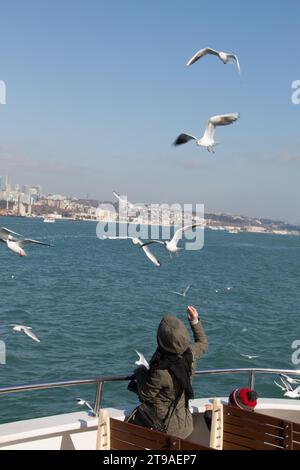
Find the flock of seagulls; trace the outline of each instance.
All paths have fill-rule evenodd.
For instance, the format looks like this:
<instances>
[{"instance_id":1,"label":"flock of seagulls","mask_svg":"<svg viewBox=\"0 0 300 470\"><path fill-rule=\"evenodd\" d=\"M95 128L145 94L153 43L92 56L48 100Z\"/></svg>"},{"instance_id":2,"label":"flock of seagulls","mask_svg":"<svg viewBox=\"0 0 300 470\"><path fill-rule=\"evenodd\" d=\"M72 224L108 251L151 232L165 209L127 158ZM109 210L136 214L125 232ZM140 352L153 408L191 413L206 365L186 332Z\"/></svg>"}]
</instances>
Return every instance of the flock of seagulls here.
<instances>
[{"instance_id":1,"label":"flock of seagulls","mask_svg":"<svg viewBox=\"0 0 300 470\"><path fill-rule=\"evenodd\" d=\"M21 257L27 256L26 252L24 251L23 247L28 244L36 244L40 245L51 246L50 244L31 239L22 238L20 234L9 229L5 227L0 227L0 242L6 244L7 248ZM22 332L35 341L40 343L40 339L32 332L32 327L23 325L15 324L11 324L10 327L12 327L13 331L18 332ZM15 277L11 275L12 279ZM21 238L15 238L20 236Z\"/></svg>"},{"instance_id":2,"label":"flock of seagulls","mask_svg":"<svg viewBox=\"0 0 300 470\"><path fill-rule=\"evenodd\" d=\"M157 257L153 254L148 245L155 244L159 244L164 246L169 253L172 259L172 254L178 255L179 251L183 248L178 248L178 242L182 239L183 235L186 231L195 229L199 226L202 226L202 224L198 223L196 224L188 225L180 228L176 230L173 236L170 240L166 241L156 240L150 240L146 242L142 242L139 238L135 237L125 236L115 236L103 235L101 239L114 240L131 240L132 243L138 247L143 250L143 251L147 257L156 267L160 267L161 263Z\"/></svg>"},{"instance_id":3,"label":"flock of seagulls","mask_svg":"<svg viewBox=\"0 0 300 470\"><path fill-rule=\"evenodd\" d=\"M176 146L184 144L194 139L196 143L199 146L205 147L210 153L215 153L214 147L219 143L214 140L215 131L217 126L225 126L233 123L238 120L240 116L239 113L230 113L228 114L215 115L209 118L203 136L200 138L194 136L188 133L181 133L174 142L175 147ZM212 55L217 57L225 64L232 63L236 64L240 74L240 64L237 54L218 51L208 47L207 47L201 49L192 56L185 65L190 66L206 55Z\"/></svg>"},{"instance_id":4,"label":"flock of seagulls","mask_svg":"<svg viewBox=\"0 0 300 470\"><path fill-rule=\"evenodd\" d=\"M178 146L194 140L198 146L206 148L208 152L215 153L215 147L219 142L215 141L215 136L216 128L220 126L227 126L236 122L240 117L239 113L233 113L216 115L209 118L201 139L188 133L181 133L174 142L174 146ZM106 236L102 237L112 240L126 239L131 241L134 245L141 249L147 257L156 267L160 267L161 263L155 255L150 250L149 245L154 244L161 244L169 253L172 258L172 253L178 255L179 249L178 244L186 231L196 228L203 224L194 224L179 228L171 239L167 241L155 240L150 240L146 242L142 242L139 238L133 237L120 237ZM27 256L23 246L30 244L35 244L47 246L51 246L50 244L35 240L24 238L19 234L3 226L0 230L0 242L4 243L8 249L22 257ZM206 56L211 55L216 57L225 64L234 63L237 67L239 73L241 72L239 60L237 54L218 51L207 47L199 50L189 59L186 65L190 66ZM300 380L292 378L283 374L279 374L280 383L274 380L275 385L279 387L284 392L284 396L292 398L300 398ZM30 326L15 324L9 324L15 332L23 333L36 342L40 342L40 340L35 334ZM138 206L123 198L115 191L113 191L114 196L118 199L120 205L125 206L130 209L137 209ZM149 364L142 353L136 351L139 358L135 363L137 365L142 365L149 368ZM95 413L90 403L80 398L77 398L77 404L81 406L85 406L93 413ZM171 293L184 297L186 297L191 286L189 284L183 292L173 291ZM251 360L261 356L256 355L240 354L241 356ZM296 388L291 387L296 384ZM232 289L229 286L227 290Z\"/></svg>"}]
</instances>

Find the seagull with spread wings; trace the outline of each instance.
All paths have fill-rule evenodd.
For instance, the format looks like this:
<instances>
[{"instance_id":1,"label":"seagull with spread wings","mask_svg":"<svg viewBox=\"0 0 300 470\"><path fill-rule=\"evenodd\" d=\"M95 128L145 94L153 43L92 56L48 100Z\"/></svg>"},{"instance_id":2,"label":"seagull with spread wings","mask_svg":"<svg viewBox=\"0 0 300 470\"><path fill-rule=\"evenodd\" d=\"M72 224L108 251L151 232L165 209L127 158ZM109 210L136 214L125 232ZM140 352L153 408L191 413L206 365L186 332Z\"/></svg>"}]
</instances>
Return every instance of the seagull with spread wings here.
<instances>
[{"instance_id":1,"label":"seagull with spread wings","mask_svg":"<svg viewBox=\"0 0 300 470\"><path fill-rule=\"evenodd\" d=\"M184 293L182 293L175 291L171 291L171 292L180 296L186 297L186 295L191 286L189 285L188 285L183 292Z\"/></svg>"},{"instance_id":2,"label":"seagull with spread wings","mask_svg":"<svg viewBox=\"0 0 300 470\"><path fill-rule=\"evenodd\" d=\"M240 354L241 356L246 358L250 360L253 359L260 357L261 356L255 355L250 355L244 354Z\"/></svg>"},{"instance_id":3,"label":"seagull with spread wings","mask_svg":"<svg viewBox=\"0 0 300 470\"><path fill-rule=\"evenodd\" d=\"M94 410L90 403L87 401L83 399L79 398L77 398L77 404L81 406L87 406L87 407L94 415Z\"/></svg>"},{"instance_id":4,"label":"seagull with spread wings","mask_svg":"<svg viewBox=\"0 0 300 470\"><path fill-rule=\"evenodd\" d=\"M21 236L21 235L8 229L4 227L3 227L1 228L0 229L0 242L5 243L10 250L22 257L27 256L25 251L24 251L23 247L28 244L37 244L47 246L51 246L50 244L38 241L31 239L20 239L20 240L14 237L13 235Z\"/></svg>"},{"instance_id":5,"label":"seagull with spread wings","mask_svg":"<svg viewBox=\"0 0 300 470\"><path fill-rule=\"evenodd\" d=\"M115 191L113 191L113 195L118 199L119 203L123 205L128 207L129 208L133 208L136 206L130 202L127 198L123 197L120 195Z\"/></svg>"},{"instance_id":6,"label":"seagull with spread wings","mask_svg":"<svg viewBox=\"0 0 300 470\"><path fill-rule=\"evenodd\" d=\"M279 377L284 379L287 382L291 384L300 384L300 379L296 379L284 374L279 374Z\"/></svg>"},{"instance_id":7,"label":"seagull with spread wings","mask_svg":"<svg viewBox=\"0 0 300 470\"><path fill-rule=\"evenodd\" d=\"M181 133L174 142L174 146L176 146L187 143L191 140L195 140L197 145L201 146L206 147L209 152L215 153L214 148L217 144L214 139L215 130L217 126L225 126L233 123L240 117L239 113L231 113L227 114L221 115L216 115L209 118L205 131L202 137L198 138L190 134L185 133Z\"/></svg>"},{"instance_id":8,"label":"seagull with spread wings","mask_svg":"<svg viewBox=\"0 0 300 470\"><path fill-rule=\"evenodd\" d=\"M141 245L142 248L147 247L147 245L155 243L164 245L167 250L171 253L176 253L177 255L180 249L182 249L177 246L179 242L182 238L185 231L191 230L199 226L203 227L203 224L199 223L198 224L188 225L178 229L174 234L173 238L171 240L167 241L155 240L151 240Z\"/></svg>"},{"instance_id":9,"label":"seagull with spread wings","mask_svg":"<svg viewBox=\"0 0 300 470\"><path fill-rule=\"evenodd\" d=\"M203 57L207 55L213 55L218 57L223 63L224 64L232 63L236 63L239 73L241 73L239 60L237 55L232 53L228 53L220 51L217 51L211 48L207 47L207 48L200 49L199 51L194 54L192 58L188 61L186 65L189 66L193 64L197 61Z\"/></svg>"},{"instance_id":10,"label":"seagull with spread wings","mask_svg":"<svg viewBox=\"0 0 300 470\"><path fill-rule=\"evenodd\" d=\"M292 387L290 383L284 378L286 376L283 374L279 374L279 378L280 378L282 384L280 384L274 380L274 382L281 390L285 392L283 395L288 397L291 398L300 398L300 385L294 389Z\"/></svg>"},{"instance_id":11,"label":"seagull with spread wings","mask_svg":"<svg viewBox=\"0 0 300 470\"><path fill-rule=\"evenodd\" d=\"M143 250L145 254L148 258L155 266L160 267L161 265L160 261L157 258L151 251L148 246L145 246L141 240L135 237L128 237L106 236L101 237L105 239L116 240L131 240L134 245L138 245Z\"/></svg>"},{"instance_id":12,"label":"seagull with spread wings","mask_svg":"<svg viewBox=\"0 0 300 470\"><path fill-rule=\"evenodd\" d=\"M136 352L139 357L139 358L136 362L135 360L135 364L139 366L143 366L147 369L149 370L150 366L149 368L149 364L148 362L145 358L143 354L136 350Z\"/></svg>"},{"instance_id":13,"label":"seagull with spread wings","mask_svg":"<svg viewBox=\"0 0 300 470\"><path fill-rule=\"evenodd\" d=\"M40 342L39 338L33 333L32 328L32 327L22 325L14 324L9 325L14 328L12 329L17 332L23 332L32 339L37 342Z\"/></svg>"}]
</instances>

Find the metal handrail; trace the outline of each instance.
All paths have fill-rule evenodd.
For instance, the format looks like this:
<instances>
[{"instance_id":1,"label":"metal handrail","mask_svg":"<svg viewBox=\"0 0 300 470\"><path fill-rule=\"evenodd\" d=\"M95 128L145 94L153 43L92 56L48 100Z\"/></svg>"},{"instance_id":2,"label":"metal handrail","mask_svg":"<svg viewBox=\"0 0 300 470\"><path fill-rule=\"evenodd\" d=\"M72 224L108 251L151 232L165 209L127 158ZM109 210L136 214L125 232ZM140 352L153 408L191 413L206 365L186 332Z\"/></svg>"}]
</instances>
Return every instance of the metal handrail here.
<instances>
[{"instance_id":1,"label":"metal handrail","mask_svg":"<svg viewBox=\"0 0 300 470\"><path fill-rule=\"evenodd\" d=\"M96 385L96 391L94 407L94 414L98 417L100 412L103 393L103 387L105 383L124 381L128 381L132 379L132 373L127 375L111 376L100 376L95 378L52 382L28 385L24 385L5 387L0 387L0 396L4 394L9 394L28 391L41 390L46 390L50 389L84 385ZM215 369L196 371L195 376L209 375L230 374L248 373L249 388L253 389L255 384L255 374L259 373L268 374L300 375L300 370L260 368L239 368L235 369Z\"/></svg>"}]
</instances>

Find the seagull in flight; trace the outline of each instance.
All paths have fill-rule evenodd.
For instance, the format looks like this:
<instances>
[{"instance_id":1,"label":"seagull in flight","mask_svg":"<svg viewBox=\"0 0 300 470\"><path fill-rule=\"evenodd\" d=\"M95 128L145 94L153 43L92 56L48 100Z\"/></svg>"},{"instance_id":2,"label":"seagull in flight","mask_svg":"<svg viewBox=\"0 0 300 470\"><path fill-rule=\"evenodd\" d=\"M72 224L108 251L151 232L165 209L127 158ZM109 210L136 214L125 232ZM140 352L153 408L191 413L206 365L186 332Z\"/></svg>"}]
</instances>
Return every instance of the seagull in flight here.
<instances>
[{"instance_id":1,"label":"seagull in flight","mask_svg":"<svg viewBox=\"0 0 300 470\"><path fill-rule=\"evenodd\" d=\"M214 134L217 126L223 126L231 124L238 120L240 116L239 113L228 113L230 114L217 115L210 117L207 123L205 131L202 137L198 138L190 134L182 133L178 136L173 145L176 146L184 144L191 140L195 140L197 145L202 146L207 148L208 152L215 153L214 148L218 143L214 139Z\"/></svg>"},{"instance_id":2,"label":"seagull in flight","mask_svg":"<svg viewBox=\"0 0 300 470\"><path fill-rule=\"evenodd\" d=\"M252 359L260 357L261 356L255 355L251 355L243 354L239 354L242 356L251 360Z\"/></svg>"},{"instance_id":3,"label":"seagull in flight","mask_svg":"<svg viewBox=\"0 0 300 470\"><path fill-rule=\"evenodd\" d=\"M3 226L0 230L0 242L5 243L10 250L22 257L27 256L25 251L24 251L23 247L28 244L38 244L40 245L51 246L50 244L38 241L31 239L23 239L19 240L12 235L22 236L4 227Z\"/></svg>"},{"instance_id":4,"label":"seagull in flight","mask_svg":"<svg viewBox=\"0 0 300 470\"><path fill-rule=\"evenodd\" d=\"M274 384L279 387L282 391L286 391L288 390L286 386L283 386L283 385L279 383L274 380Z\"/></svg>"},{"instance_id":5,"label":"seagull in flight","mask_svg":"<svg viewBox=\"0 0 300 470\"><path fill-rule=\"evenodd\" d=\"M141 365L145 367L149 370L150 367L149 366L148 362L145 358L144 355L136 350L136 352L139 357L139 359L134 363L139 366Z\"/></svg>"},{"instance_id":6,"label":"seagull in flight","mask_svg":"<svg viewBox=\"0 0 300 470\"><path fill-rule=\"evenodd\" d=\"M156 243L164 245L167 250L171 253L175 253L178 254L179 250L182 249L177 246L179 241L181 240L183 235L185 231L192 229L199 226L203 226L204 225L199 223L197 224L189 225L178 229L174 234L173 238L169 241L151 240L143 244L142 245L142 249L143 248L150 244Z\"/></svg>"},{"instance_id":7,"label":"seagull in flight","mask_svg":"<svg viewBox=\"0 0 300 470\"><path fill-rule=\"evenodd\" d=\"M181 293L176 291L170 291L173 293L181 296L186 297L186 295L191 286L189 284L184 291L185 292Z\"/></svg>"},{"instance_id":8,"label":"seagull in flight","mask_svg":"<svg viewBox=\"0 0 300 470\"><path fill-rule=\"evenodd\" d=\"M292 387L290 383L288 382L282 377L285 374L280 374L279 377L282 383L283 384L280 384L274 380L274 382L281 390L285 392L283 395L288 397L291 398L300 398L300 385L294 389Z\"/></svg>"},{"instance_id":9,"label":"seagull in flight","mask_svg":"<svg viewBox=\"0 0 300 470\"><path fill-rule=\"evenodd\" d=\"M145 254L148 258L155 266L160 267L161 265L160 261L157 258L151 251L148 246L145 246L141 240L137 238L133 237L119 237L109 236L105 236L102 238L107 239L114 240L127 239L131 240L134 245L138 245L143 250Z\"/></svg>"},{"instance_id":10,"label":"seagull in flight","mask_svg":"<svg viewBox=\"0 0 300 470\"><path fill-rule=\"evenodd\" d=\"M283 374L279 374L279 377L284 379L287 382L291 384L300 384L300 379L295 379L287 375Z\"/></svg>"},{"instance_id":11,"label":"seagull in flight","mask_svg":"<svg viewBox=\"0 0 300 470\"><path fill-rule=\"evenodd\" d=\"M32 339L37 342L40 342L39 338L34 334L31 327L22 325L13 324L9 325L14 328L12 329L17 332L23 332Z\"/></svg>"},{"instance_id":12,"label":"seagull in flight","mask_svg":"<svg viewBox=\"0 0 300 470\"><path fill-rule=\"evenodd\" d=\"M135 205L131 203L131 202L127 200L127 198L125 199L120 196L116 191L113 191L113 195L118 199L119 203L121 203L123 205L127 206L129 208L135 208Z\"/></svg>"},{"instance_id":13,"label":"seagull in flight","mask_svg":"<svg viewBox=\"0 0 300 470\"><path fill-rule=\"evenodd\" d=\"M211 48L206 48L200 49L187 63L186 65L189 66L193 64L200 59L206 55L214 55L218 57L224 64L231 63L236 63L239 73L241 73L239 60L237 55L232 53L228 53L220 51L217 51Z\"/></svg>"},{"instance_id":14,"label":"seagull in flight","mask_svg":"<svg viewBox=\"0 0 300 470\"><path fill-rule=\"evenodd\" d=\"M90 403L87 401L80 398L77 398L77 404L81 406L87 406L94 415L94 410Z\"/></svg>"}]
</instances>

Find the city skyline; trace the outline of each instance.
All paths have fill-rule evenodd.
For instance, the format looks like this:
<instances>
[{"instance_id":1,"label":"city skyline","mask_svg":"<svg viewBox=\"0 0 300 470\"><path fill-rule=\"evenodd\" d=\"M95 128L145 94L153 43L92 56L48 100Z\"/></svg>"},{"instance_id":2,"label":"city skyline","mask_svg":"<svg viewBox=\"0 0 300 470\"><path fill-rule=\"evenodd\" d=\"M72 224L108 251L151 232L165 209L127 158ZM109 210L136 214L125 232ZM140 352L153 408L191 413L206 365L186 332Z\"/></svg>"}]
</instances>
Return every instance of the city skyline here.
<instances>
[{"instance_id":1,"label":"city skyline","mask_svg":"<svg viewBox=\"0 0 300 470\"><path fill-rule=\"evenodd\" d=\"M0 79L6 84L6 104L0 106L1 141L0 146L0 174L9 174L14 184L41 185L46 192L103 200L111 200L111 191L115 188L135 201L203 203L209 211L264 217L299 224L298 201L300 196L298 173L300 169L299 133L300 105L292 103L293 85L300 77L297 63L299 2L288 0L283 7L278 4L268 5L255 1L241 9L239 2L232 0L218 5L192 0L189 5L193 15L186 15L186 6L179 1L123 2L114 0L110 3L91 0L88 5L67 0L40 5L33 1L13 0L2 6L2 15L6 20L0 31L2 50ZM242 117L234 127L218 130L220 144L214 156L192 145L174 149L171 144L181 131L198 135L210 115L239 111ZM243 73L240 78L234 66L226 66L208 56L190 68L185 67L186 60L198 49L207 46L238 53ZM15 25L15 33L11 36L11 24Z\"/></svg>"},{"instance_id":2,"label":"city skyline","mask_svg":"<svg viewBox=\"0 0 300 470\"><path fill-rule=\"evenodd\" d=\"M82 217L85 213L96 218L97 206L93 205L97 202L99 208L106 204L112 208L118 204L113 190L112 193L113 197L106 199L90 199L88 193L85 198L74 195L59 194L52 191L43 193L41 185L15 184L10 184L10 180L8 175L0 175L0 203L6 201L6 212L8 212L8 204L13 202L17 203L15 215L31 216L31 206L35 204L42 205L41 202L46 200L48 205L54 209L57 208L65 210L70 202L69 209L72 205L72 210L80 208ZM203 216L197 213L197 206L201 213L210 216L215 216L221 219L228 216L235 224L240 219L244 225L247 220L252 220L256 226L255 228L259 227L262 221L272 222L275 226L278 223L283 226L289 226L289 231L294 229L300 233L300 225L286 220L273 219L268 217L251 216L247 214L235 214L227 212L213 211L206 210L203 204L183 204L173 201L168 204L162 201L154 203L152 201L134 202L137 212L139 207L144 207L145 210L152 208L155 212L158 210L163 212L166 210L168 214L173 210L177 211L176 207L181 205L183 212L187 211L199 215L201 220ZM20 213L20 203L24 204L28 206L27 212L24 206ZM103 213L109 213L108 207L106 207ZM47 216L47 213L39 213L43 216ZM0 216L5 214L0 209ZM127 198L128 195L119 195ZM83 201L77 203L75 201Z\"/></svg>"}]
</instances>

